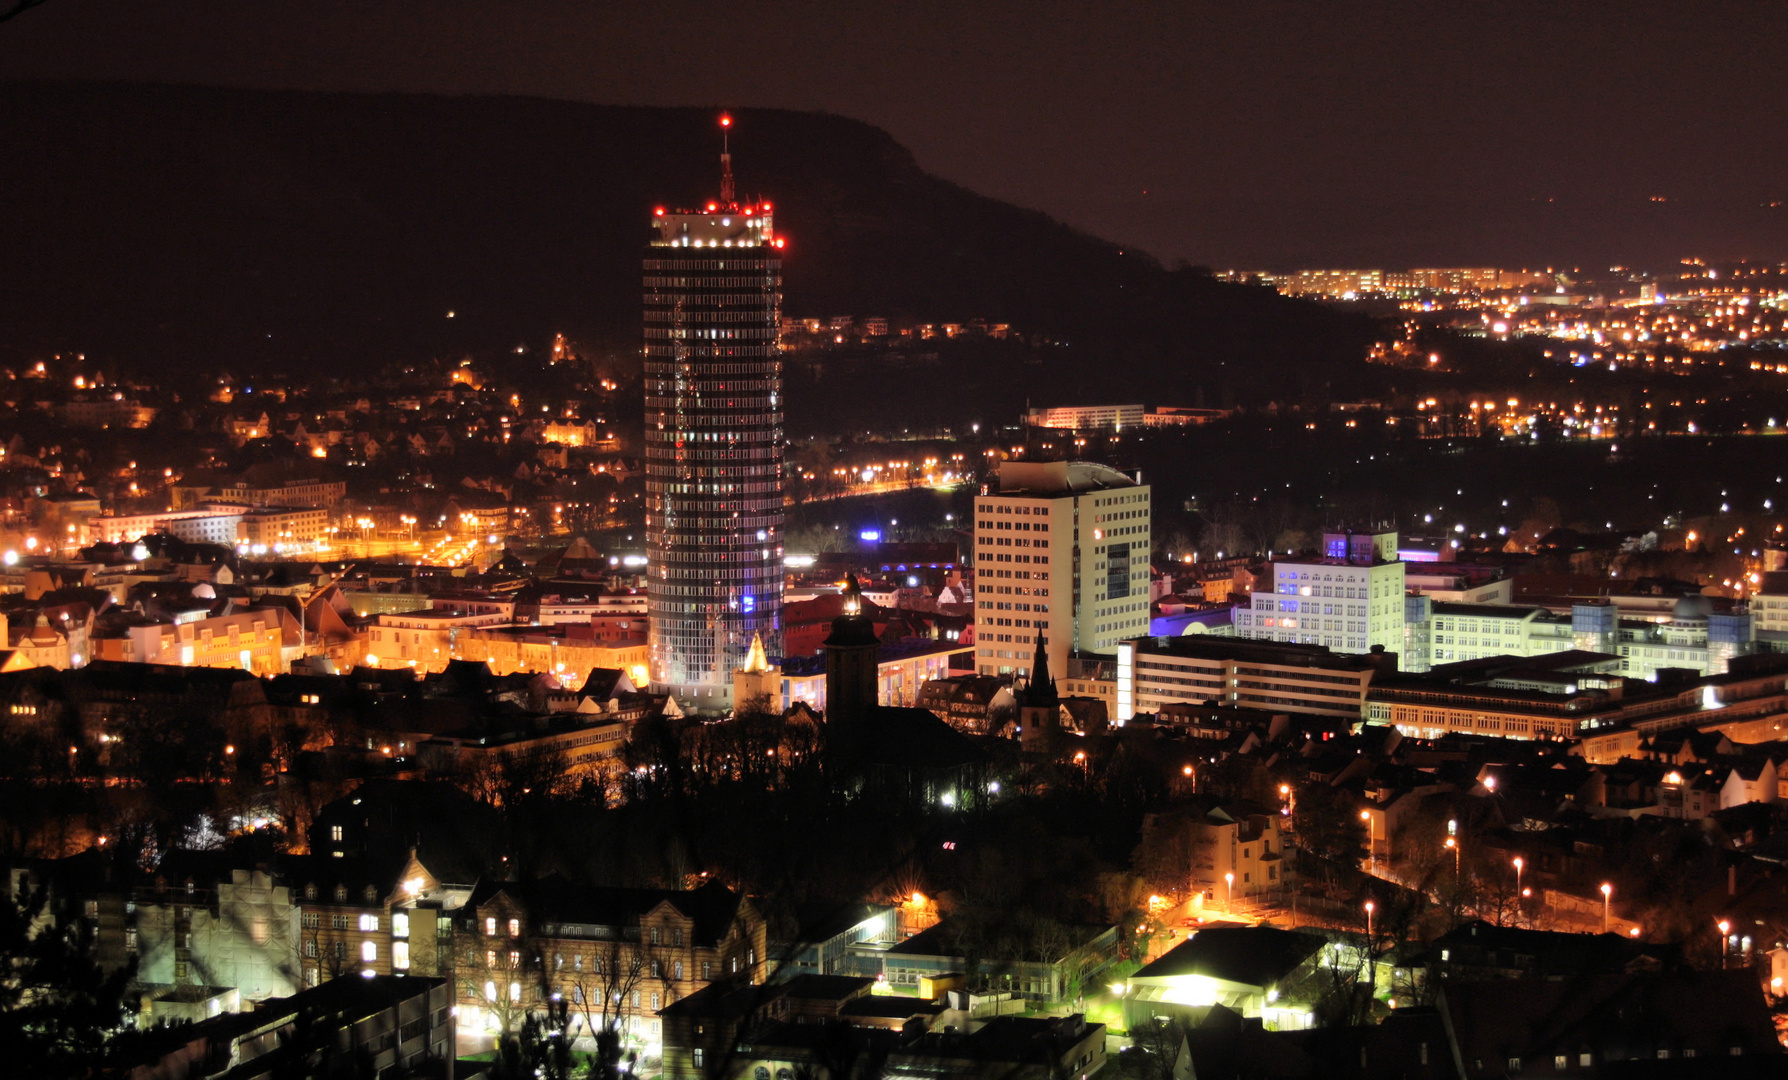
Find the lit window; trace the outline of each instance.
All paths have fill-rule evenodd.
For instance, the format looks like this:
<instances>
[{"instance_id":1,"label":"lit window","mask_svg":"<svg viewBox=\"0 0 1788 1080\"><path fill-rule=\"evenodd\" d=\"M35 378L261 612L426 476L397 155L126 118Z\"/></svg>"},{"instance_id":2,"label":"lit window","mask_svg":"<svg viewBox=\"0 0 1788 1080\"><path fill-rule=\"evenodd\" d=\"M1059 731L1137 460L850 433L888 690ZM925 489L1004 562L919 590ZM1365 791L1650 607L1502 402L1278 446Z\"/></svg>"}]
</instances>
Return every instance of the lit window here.
<instances>
[{"instance_id":1,"label":"lit window","mask_svg":"<svg viewBox=\"0 0 1788 1080\"><path fill-rule=\"evenodd\" d=\"M375 942L369 941L363 941L361 949L361 956L363 961L369 963L375 962L377 957L377 946Z\"/></svg>"},{"instance_id":2,"label":"lit window","mask_svg":"<svg viewBox=\"0 0 1788 1080\"><path fill-rule=\"evenodd\" d=\"M409 943L405 941L398 941L393 943L392 954L392 964L395 969L406 970L410 967L409 950Z\"/></svg>"}]
</instances>

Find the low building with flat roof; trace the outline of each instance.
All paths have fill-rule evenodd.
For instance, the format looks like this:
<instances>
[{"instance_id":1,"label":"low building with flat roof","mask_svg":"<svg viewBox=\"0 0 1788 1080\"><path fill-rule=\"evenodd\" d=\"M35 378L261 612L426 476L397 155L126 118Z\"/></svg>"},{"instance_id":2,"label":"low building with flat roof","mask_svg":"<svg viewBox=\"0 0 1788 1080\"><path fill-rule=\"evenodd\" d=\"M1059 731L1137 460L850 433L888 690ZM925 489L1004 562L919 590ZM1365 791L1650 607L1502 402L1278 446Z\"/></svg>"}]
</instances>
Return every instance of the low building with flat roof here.
<instances>
[{"instance_id":1,"label":"low building with flat roof","mask_svg":"<svg viewBox=\"0 0 1788 1080\"><path fill-rule=\"evenodd\" d=\"M1407 736L1432 739L1452 732L1521 739L1552 738L1581 740L1584 756L1592 762L1611 762L1638 754L1642 739L1660 732L1686 728L1730 731L1739 742L1778 738L1781 714L1787 709L1788 658L1746 657L1737 672L1701 677L1693 670L1660 672L1656 682L1623 675L1624 658L1610 653L1571 650L1535 657L1493 656L1441 665L1423 673L1387 675L1367 690L1367 722L1394 726Z\"/></svg>"},{"instance_id":2,"label":"low building with flat roof","mask_svg":"<svg viewBox=\"0 0 1788 1080\"><path fill-rule=\"evenodd\" d=\"M1260 1017L1269 1029L1300 1029L1312 1026L1319 969L1326 942L1322 936L1264 926L1203 928L1129 977L1122 1007L1131 1028L1158 1015L1176 1015L1195 1026L1219 1005L1249 1018Z\"/></svg>"},{"instance_id":3,"label":"low building with flat roof","mask_svg":"<svg viewBox=\"0 0 1788 1080\"><path fill-rule=\"evenodd\" d=\"M1136 639L1119 645L1117 672L1117 721L1122 724L1139 713L1151 713L1173 704L1224 704L1282 712L1300 712L1358 719L1364 716L1367 687L1379 676L1397 671L1397 653L1338 654L1325 646L1202 636Z\"/></svg>"},{"instance_id":4,"label":"low building with flat roof","mask_svg":"<svg viewBox=\"0 0 1788 1080\"><path fill-rule=\"evenodd\" d=\"M417 1075L424 1066L450 1071L455 1057L455 1024L449 980L434 977L378 975L372 977L336 979L282 999L267 1002L252 1012L225 1013L191 1025L150 1031L132 1048L132 1057L116 1063L118 1075L174 1080L228 1075L233 1080L257 1080L284 1075L296 1060L310 1064L302 1075L321 1075L352 1064L364 1066L370 1075Z\"/></svg>"}]
</instances>

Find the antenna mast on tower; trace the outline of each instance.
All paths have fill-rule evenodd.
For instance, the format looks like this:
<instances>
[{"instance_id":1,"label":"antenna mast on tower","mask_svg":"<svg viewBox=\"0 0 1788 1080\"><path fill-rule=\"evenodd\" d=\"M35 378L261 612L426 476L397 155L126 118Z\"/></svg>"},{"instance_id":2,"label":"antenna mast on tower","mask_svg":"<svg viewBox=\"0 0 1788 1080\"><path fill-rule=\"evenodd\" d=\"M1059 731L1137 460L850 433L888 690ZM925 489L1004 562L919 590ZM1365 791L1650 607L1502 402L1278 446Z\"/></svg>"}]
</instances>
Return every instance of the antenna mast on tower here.
<instances>
[{"instance_id":1,"label":"antenna mast on tower","mask_svg":"<svg viewBox=\"0 0 1788 1080\"><path fill-rule=\"evenodd\" d=\"M735 201L735 188L731 165L728 135L732 120L730 115L723 113L719 119L723 135L723 150L721 155L722 175L720 201L723 206L731 206Z\"/></svg>"}]
</instances>

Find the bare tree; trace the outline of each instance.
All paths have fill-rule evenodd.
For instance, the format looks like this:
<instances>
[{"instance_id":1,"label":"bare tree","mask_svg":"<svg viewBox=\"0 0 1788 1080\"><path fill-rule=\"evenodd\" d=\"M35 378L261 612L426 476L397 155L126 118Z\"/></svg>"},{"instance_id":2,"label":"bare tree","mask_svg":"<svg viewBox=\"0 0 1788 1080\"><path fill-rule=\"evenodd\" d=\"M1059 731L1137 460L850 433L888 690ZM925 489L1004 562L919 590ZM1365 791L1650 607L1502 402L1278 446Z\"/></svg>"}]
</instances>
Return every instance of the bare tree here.
<instances>
[{"instance_id":1,"label":"bare tree","mask_svg":"<svg viewBox=\"0 0 1788 1080\"><path fill-rule=\"evenodd\" d=\"M600 1060L611 1054L618 1057L625 1033L624 1024L634 994L641 991L651 972L649 949L642 943L628 943L616 938L599 944L588 957L580 953L572 955L568 973L560 957L554 956L554 966L563 985L568 987L571 1006L578 1013L596 1048Z\"/></svg>"},{"instance_id":2,"label":"bare tree","mask_svg":"<svg viewBox=\"0 0 1788 1080\"><path fill-rule=\"evenodd\" d=\"M1136 1059L1143 1080L1171 1080L1182 1049L1186 1043L1186 1028L1179 1019L1163 1016L1156 1016L1135 1024L1130 1031L1132 1043L1140 1052Z\"/></svg>"}]
</instances>

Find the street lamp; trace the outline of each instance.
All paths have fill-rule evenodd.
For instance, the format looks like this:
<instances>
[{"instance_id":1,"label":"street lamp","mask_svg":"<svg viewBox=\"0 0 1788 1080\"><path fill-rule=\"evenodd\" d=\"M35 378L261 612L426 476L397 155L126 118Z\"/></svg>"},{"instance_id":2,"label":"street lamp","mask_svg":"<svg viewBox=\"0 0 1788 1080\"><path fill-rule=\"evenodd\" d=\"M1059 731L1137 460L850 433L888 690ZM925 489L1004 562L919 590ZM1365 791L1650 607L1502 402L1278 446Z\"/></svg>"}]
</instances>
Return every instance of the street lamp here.
<instances>
[{"instance_id":1,"label":"street lamp","mask_svg":"<svg viewBox=\"0 0 1788 1080\"><path fill-rule=\"evenodd\" d=\"M1234 872L1226 872L1224 876L1226 884L1226 893L1227 909L1233 913L1233 892Z\"/></svg>"},{"instance_id":2,"label":"street lamp","mask_svg":"<svg viewBox=\"0 0 1788 1080\"><path fill-rule=\"evenodd\" d=\"M1522 887L1522 874L1524 866L1524 861L1522 857L1518 856L1513 859L1513 865L1516 871L1517 880L1516 897L1515 902L1518 913L1520 909L1520 898L1524 895Z\"/></svg>"},{"instance_id":3,"label":"street lamp","mask_svg":"<svg viewBox=\"0 0 1788 1080\"><path fill-rule=\"evenodd\" d=\"M1452 850L1455 856L1455 873L1456 883L1461 876L1460 853L1461 849L1456 837L1448 836L1445 841L1445 847Z\"/></svg>"},{"instance_id":4,"label":"street lamp","mask_svg":"<svg viewBox=\"0 0 1788 1080\"><path fill-rule=\"evenodd\" d=\"M1365 902L1364 907L1367 916L1368 928L1366 943L1369 961L1369 993L1375 993L1376 987L1376 957L1374 945L1374 920L1375 902L1369 899Z\"/></svg>"},{"instance_id":5,"label":"street lamp","mask_svg":"<svg viewBox=\"0 0 1788 1080\"><path fill-rule=\"evenodd\" d=\"M1610 906L1612 887L1610 883L1605 882L1600 885L1600 890L1604 898L1604 909L1602 925L1602 932L1607 933L1609 928Z\"/></svg>"},{"instance_id":6,"label":"street lamp","mask_svg":"<svg viewBox=\"0 0 1788 1080\"><path fill-rule=\"evenodd\" d=\"M1361 810L1360 819L1368 825L1369 866L1375 874L1376 866L1375 823L1372 815L1369 811Z\"/></svg>"}]
</instances>

